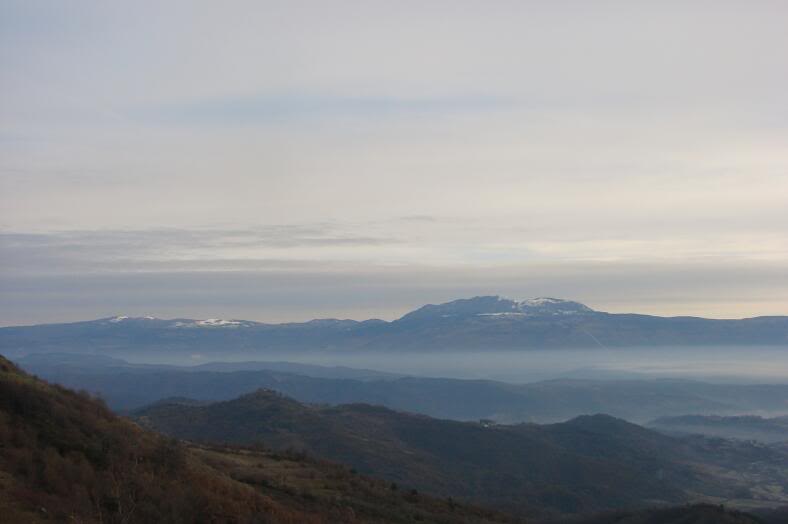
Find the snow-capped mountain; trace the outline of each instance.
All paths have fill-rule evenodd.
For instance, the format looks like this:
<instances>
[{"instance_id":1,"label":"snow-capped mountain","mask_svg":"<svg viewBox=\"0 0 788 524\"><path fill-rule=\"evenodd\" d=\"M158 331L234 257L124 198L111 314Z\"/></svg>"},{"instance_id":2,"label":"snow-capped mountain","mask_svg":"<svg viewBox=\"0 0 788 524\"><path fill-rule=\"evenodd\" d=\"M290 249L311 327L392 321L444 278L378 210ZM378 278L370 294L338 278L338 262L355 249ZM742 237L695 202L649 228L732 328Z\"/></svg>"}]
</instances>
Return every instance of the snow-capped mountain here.
<instances>
[{"instance_id":1,"label":"snow-capped mountain","mask_svg":"<svg viewBox=\"0 0 788 524\"><path fill-rule=\"evenodd\" d=\"M435 305L425 305L393 321L321 319L301 323L271 324L235 319L159 319L151 317L118 316L78 323L0 328L0 352L10 356L39 352L160 353L164 352L221 356L225 352L259 355L301 351L393 351L399 353L411 351L467 351L656 346L724 345L729 346L778 345L788 347L788 317L760 317L736 320L721 320L690 317L661 317L633 314L614 314L596 311L578 302L548 297L514 300L497 296L479 296Z\"/></svg>"},{"instance_id":2,"label":"snow-capped mountain","mask_svg":"<svg viewBox=\"0 0 788 524\"><path fill-rule=\"evenodd\" d=\"M477 316L499 317L567 315L587 314L595 312L592 309L578 302L553 298L543 297L529 299L518 301L498 296L479 296L467 299L461 299L438 305L426 305L402 317L399 321L409 321L442 318Z\"/></svg>"}]
</instances>

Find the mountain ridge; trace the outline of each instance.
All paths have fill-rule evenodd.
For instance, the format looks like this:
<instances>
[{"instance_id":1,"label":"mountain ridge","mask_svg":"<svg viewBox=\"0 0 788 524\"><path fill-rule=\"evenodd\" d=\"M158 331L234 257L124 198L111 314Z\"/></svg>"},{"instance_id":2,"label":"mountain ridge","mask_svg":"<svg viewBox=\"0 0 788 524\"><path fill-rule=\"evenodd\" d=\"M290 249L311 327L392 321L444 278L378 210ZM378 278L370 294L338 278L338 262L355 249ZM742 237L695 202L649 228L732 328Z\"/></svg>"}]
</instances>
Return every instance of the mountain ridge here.
<instances>
[{"instance_id":1,"label":"mountain ridge","mask_svg":"<svg viewBox=\"0 0 788 524\"><path fill-rule=\"evenodd\" d=\"M0 329L0 350L11 357L36 352L87 352L117 353L128 352L220 355L231 351L252 355L281 352L472 351L491 349L514 351L551 348L596 348L718 345L722 346L753 345L788 346L788 316L725 320L694 317L662 317L629 313L624 314L596 311L578 302L551 298L541 298L516 301L496 296L480 296L436 305L426 305L392 321L321 319L300 323L271 324L240 320L209 319L205 320L116 317L72 323L6 327Z\"/></svg>"},{"instance_id":2,"label":"mountain ridge","mask_svg":"<svg viewBox=\"0 0 788 524\"><path fill-rule=\"evenodd\" d=\"M346 318L324 317L301 321L290 321L274 323L257 320L212 318L198 319L181 317L165 318L150 316L138 316L120 315L68 322L57 322L4 326L0 329L99 323L107 323L111 324L152 322L157 323L168 323L173 327L228 327L233 326L252 327L300 326L309 324L318 325L347 325L371 323L376 324L391 324L452 311L458 317L462 313L479 316L510 313L535 316L539 314L547 315L551 314L558 315L585 313L591 313L620 316L635 316L670 320L675 319L718 321L722 322L764 319L788 319L788 315L758 315L751 317L729 318L716 318L693 315L655 315L632 312L612 313L594 309L578 301L549 297L538 297L519 300L497 295L478 295L467 298L461 298L438 304L425 304L392 320L373 318L359 320Z\"/></svg>"}]
</instances>

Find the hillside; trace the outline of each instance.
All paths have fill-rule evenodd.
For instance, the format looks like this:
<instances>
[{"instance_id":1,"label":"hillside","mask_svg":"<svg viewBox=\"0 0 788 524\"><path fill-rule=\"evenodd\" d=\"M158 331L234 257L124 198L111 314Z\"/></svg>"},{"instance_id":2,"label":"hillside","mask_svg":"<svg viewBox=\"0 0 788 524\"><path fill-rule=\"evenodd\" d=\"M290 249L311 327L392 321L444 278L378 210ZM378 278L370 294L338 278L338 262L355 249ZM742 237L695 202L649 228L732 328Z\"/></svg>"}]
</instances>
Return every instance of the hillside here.
<instances>
[{"instance_id":1,"label":"hillside","mask_svg":"<svg viewBox=\"0 0 788 524\"><path fill-rule=\"evenodd\" d=\"M785 483L788 457L776 450L746 446L740 448L673 439L608 416L582 417L563 424L500 426L439 420L362 404L328 407L306 406L272 391L259 391L234 400L206 405L160 402L136 413L141 423L170 435L192 440L251 444L260 441L279 449L296 448L351 465L357 469L424 491L518 512L541 508L559 512L579 512L681 502L701 498L722 500L745 496L757 476L762 484ZM752 462L770 463L784 472L746 471ZM731 469L738 469L739 480L733 479Z\"/></svg>"},{"instance_id":2,"label":"hillside","mask_svg":"<svg viewBox=\"0 0 788 524\"><path fill-rule=\"evenodd\" d=\"M72 521L87 523L207 522L316 524L351 523L401 523L418 522L474 524L524 522L493 511L471 507L450 498L437 499L403 485L368 477L337 463L314 458L297 451L279 452L258 446L251 448L193 444L170 440L113 415L96 399L31 378L0 356L0 515L3 521L33 523ZM676 524L714 522L729 524L752 524L752 517L711 507L694 506L682 508L595 516L572 520L572 524L641 524Z\"/></svg>"},{"instance_id":3,"label":"hillside","mask_svg":"<svg viewBox=\"0 0 788 524\"><path fill-rule=\"evenodd\" d=\"M514 521L502 514L392 488L391 484L356 474L346 467L297 455L261 451L190 446L160 436L112 414L105 406L88 396L48 384L28 376L0 356L0 516L4 522L167 522L302 523L327 524L341 522L404 522L481 523Z\"/></svg>"},{"instance_id":4,"label":"hillside","mask_svg":"<svg viewBox=\"0 0 788 524\"><path fill-rule=\"evenodd\" d=\"M573 301L545 298L517 301L488 296L460 300L438 305L427 305L390 322L375 319L364 321L325 319L302 323L272 324L238 320L209 319L205 320L114 317L84 322L0 328L0 352L15 357L34 352L85 352L127 355L155 355L165 350L171 356L198 353L205 355L238 354L252 356L298 351L430 351L495 349L500 350L522 350L538 348L633 347L719 345L788 345L788 317L762 317L734 320L717 320L689 317L661 317L633 314L613 314L597 311Z\"/></svg>"}]
</instances>

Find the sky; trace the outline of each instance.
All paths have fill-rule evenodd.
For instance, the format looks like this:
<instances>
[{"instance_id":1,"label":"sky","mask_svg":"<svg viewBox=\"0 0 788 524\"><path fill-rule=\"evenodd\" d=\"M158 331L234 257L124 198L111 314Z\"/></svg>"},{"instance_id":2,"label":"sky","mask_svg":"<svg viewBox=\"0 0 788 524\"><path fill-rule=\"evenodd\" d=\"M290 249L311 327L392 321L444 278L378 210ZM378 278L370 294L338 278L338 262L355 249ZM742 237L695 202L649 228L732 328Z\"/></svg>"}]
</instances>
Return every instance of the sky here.
<instances>
[{"instance_id":1,"label":"sky","mask_svg":"<svg viewBox=\"0 0 788 524\"><path fill-rule=\"evenodd\" d=\"M400 1L82 1L0 0L0 325L69 321L118 315L293 321L324 317L392 319L423 304L489 293L518 298L549 296L577 300L602 311L733 318L788 313L788 3L781 1Z\"/></svg>"}]
</instances>

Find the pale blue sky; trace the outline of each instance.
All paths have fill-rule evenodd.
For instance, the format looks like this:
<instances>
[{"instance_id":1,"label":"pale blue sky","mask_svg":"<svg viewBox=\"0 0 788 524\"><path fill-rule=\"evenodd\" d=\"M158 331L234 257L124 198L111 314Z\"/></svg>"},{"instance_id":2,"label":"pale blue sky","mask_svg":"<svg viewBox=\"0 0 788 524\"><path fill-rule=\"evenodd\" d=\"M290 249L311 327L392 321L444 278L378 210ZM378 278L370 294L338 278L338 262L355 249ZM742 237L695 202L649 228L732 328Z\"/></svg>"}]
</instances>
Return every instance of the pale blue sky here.
<instances>
[{"instance_id":1,"label":"pale blue sky","mask_svg":"<svg viewBox=\"0 0 788 524\"><path fill-rule=\"evenodd\" d=\"M317 316L392 317L421 304L480 292L522 297L546 295L577 299L599 309L723 317L788 313L788 34L788 4L779 1L729 2L329 1L132 2L0 1L0 324L12 324L124 314L171 316L232 316L260 320L298 320Z\"/></svg>"}]
</instances>

